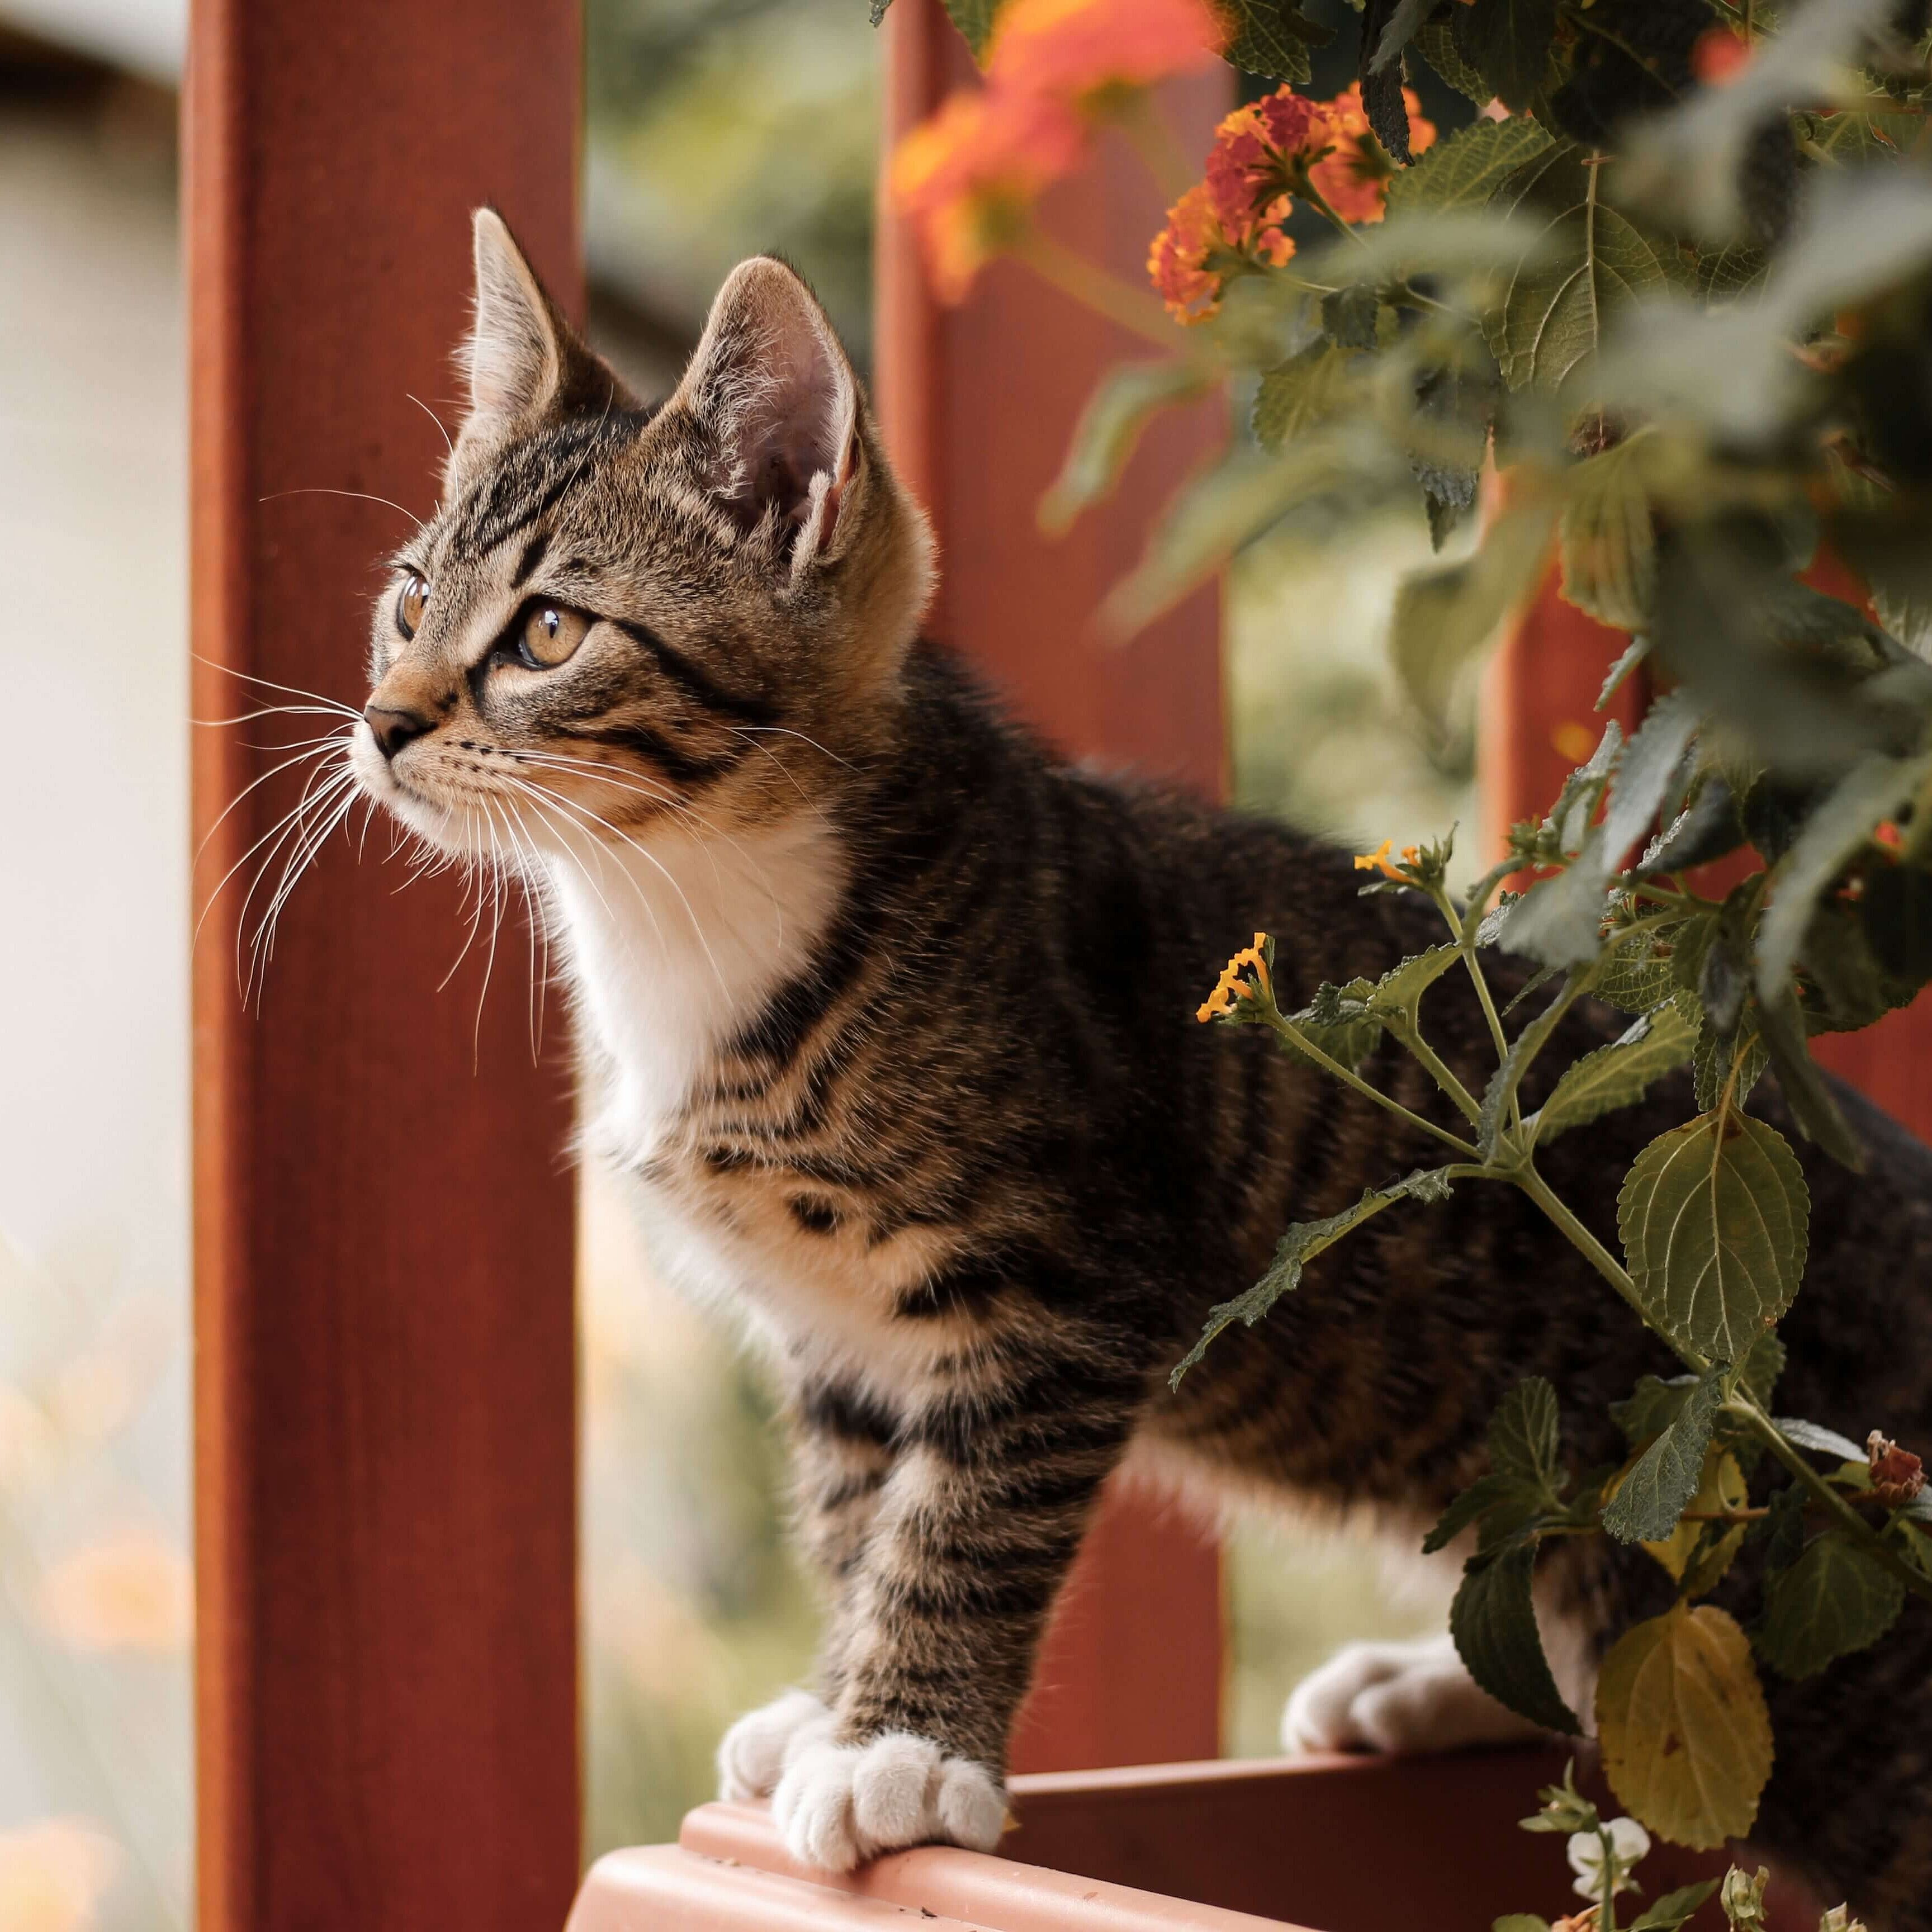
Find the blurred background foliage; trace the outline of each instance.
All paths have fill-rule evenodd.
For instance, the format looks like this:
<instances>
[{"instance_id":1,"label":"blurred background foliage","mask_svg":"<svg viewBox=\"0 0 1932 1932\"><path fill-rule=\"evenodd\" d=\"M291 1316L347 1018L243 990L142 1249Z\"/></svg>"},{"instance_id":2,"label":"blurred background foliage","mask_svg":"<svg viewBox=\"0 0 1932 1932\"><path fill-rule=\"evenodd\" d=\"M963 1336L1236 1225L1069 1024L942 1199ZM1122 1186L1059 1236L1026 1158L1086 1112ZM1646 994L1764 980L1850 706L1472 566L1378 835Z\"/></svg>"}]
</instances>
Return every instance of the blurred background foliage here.
<instances>
[{"instance_id":1,"label":"blurred background foliage","mask_svg":"<svg viewBox=\"0 0 1932 1932\"><path fill-rule=\"evenodd\" d=\"M86 796L63 783L58 734L29 734L10 752L1 795L10 821L35 828L6 860L10 932L34 938L0 948L8 1028L0 1126L0 1932L157 1932L191 1922L188 1127L184 384L172 118L182 10L167 0L1 1L0 112L0 573L26 606L64 612L63 650L8 661L42 715L86 714L102 754ZM711 1751L728 1719L808 1669L817 1612L783 1546L782 1456L760 1380L724 1334L652 1285L620 1202L586 1179L583 1246L588 1849L664 1837L712 1785ZM747 252L776 248L810 274L862 361L866 357L880 44L861 0L590 0L586 225L597 340L648 391L675 375L723 271ZM1243 802L1352 840L1412 839L1472 810L1468 732L1425 746L1412 725L1381 645L1395 578L1426 554L1419 520L1360 530L1290 527L1241 560L1227 594L1235 781ZM1265 1525L1231 1533L1227 1749L1270 1752L1286 1690L1339 1641L1417 1630L1441 1612L1384 1576L1377 1552L1327 1528Z\"/></svg>"}]
</instances>

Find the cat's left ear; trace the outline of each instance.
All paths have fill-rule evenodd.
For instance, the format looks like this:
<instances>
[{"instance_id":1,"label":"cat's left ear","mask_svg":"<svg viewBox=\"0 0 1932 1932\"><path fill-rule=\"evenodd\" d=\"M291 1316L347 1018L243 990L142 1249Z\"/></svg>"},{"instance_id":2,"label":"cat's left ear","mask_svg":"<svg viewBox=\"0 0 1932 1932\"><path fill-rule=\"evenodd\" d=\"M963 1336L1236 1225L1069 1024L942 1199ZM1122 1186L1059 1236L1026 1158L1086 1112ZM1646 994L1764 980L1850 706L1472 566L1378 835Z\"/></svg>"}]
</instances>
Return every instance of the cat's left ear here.
<instances>
[{"instance_id":1,"label":"cat's left ear","mask_svg":"<svg viewBox=\"0 0 1932 1932\"><path fill-rule=\"evenodd\" d=\"M472 218L475 281L473 325L461 356L468 376L470 407L459 435L457 452L496 446L508 435L555 416L599 412L628 400L613 372L578 338L543 286L500 214L484 206Z\"/></svg>"},{"instance_id":2,"label":"cat's left ear","mask_svg":"<svg viewBox=\"0 0 1932 1932\"><path fill-rule=\"evenodd\" d=\"M775 513L781 536L788 538L792 574L832 546L861 462L859 386L825 312L801 278L783 262L760 256L740 264L722 287L675 399L709 430L716 447L712 486L747 530Z\"/></svg>"}]
</instances>

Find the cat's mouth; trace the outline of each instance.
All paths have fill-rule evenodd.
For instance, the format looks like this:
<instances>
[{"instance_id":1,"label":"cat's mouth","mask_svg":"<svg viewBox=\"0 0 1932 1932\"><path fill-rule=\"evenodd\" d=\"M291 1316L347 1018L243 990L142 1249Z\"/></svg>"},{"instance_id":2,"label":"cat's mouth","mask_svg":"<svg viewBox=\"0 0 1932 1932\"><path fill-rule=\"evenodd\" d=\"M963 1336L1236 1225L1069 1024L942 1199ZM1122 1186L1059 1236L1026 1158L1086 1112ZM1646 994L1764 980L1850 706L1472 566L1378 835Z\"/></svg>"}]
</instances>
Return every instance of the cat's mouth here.
<instances>
[{"instance_id":1,"label":"cat's mouth","mask_svg":"<svg viewBox=\"0 0 1932 1932\"><path fill-rule=\"evenodd\" d=\"M644 826L679 811L679 800L647 790L618 767L554 757L540 752L465 740L425 739L385 758L366 723L357 730L350 762L363 791L411 831L453 856L502 859L507 852L580 850L587 842L633 844Z\"/></svg>"}]
</instances>

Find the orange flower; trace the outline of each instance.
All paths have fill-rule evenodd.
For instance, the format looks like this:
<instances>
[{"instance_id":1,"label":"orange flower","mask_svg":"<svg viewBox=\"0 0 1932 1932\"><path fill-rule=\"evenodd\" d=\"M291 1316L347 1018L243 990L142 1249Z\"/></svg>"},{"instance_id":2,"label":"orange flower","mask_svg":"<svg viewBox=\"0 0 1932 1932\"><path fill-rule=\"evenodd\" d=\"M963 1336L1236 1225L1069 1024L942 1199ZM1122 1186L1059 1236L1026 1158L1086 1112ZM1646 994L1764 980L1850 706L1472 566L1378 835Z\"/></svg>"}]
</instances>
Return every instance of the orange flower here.
<instances>
[{"instance_id":1,"label":"orange flower","mask_svg":"<svg viewBox=\"0 0 1932 1932\"><path fill-rule=\"evenodd\" d=\"M1206 68L1216 62L1227 32L1203 0L1011 0L1000 10L986 67L994 85L1072 100L1090 108L1105 104L1103 98L1118 90L1147 86L1172 74Z\"/></svg>"},{"instance_id":2,"label":"orange flower","mask_svg":"<svg viewBox=\"0 0 1932 1932\"><path fill-rule=\"evenodd\" d=\"M1169 210L1168 224L1151 244L1148 266L1150 278L1173 317L1186 326L1205 320L1216 312L1226 282L1234 274L1263 264L1280 266L1292 255L1294 244L1278 226L1289 210L1287 196L1281 196L1252 222L1232 230L1225 224L1213 184L1204 182L1190 190Z\"/></svg>"},{"instance_id":3,"label":"orange flower","mask_svg":"<svg viewBox=\"0 0 1932 1932\"><path fill-rule=\"evenodd\" d=\"M1203 1023L1232 1012L1236 993L1257 990L1264 997L1272 995L1263 950L1268 942L1266 933L1256 932L1252 945L1237 952L1223 970L1212 993L1197 1010L1197 1020ZM1240 974L1250 968L1256 976L1256 988L1250 989L1241 980Z\"/></svg>"},{"instance_id":4,"label":"orange flower","mask_svg":"<svg viewBox=\"0 0 1932 1932\"><path fill-rule=\"evenodd\" d=\"M903 139L892 163L891 186L896 202L919 230L937 292L947 302L962 299L980 268L1016 238L1040 192L1078 164L1084 144L1079 123L1066 104L1044 94L988 88L957 92L928 119Z\"/></svg>"},{"instance_id":5,"label":"orange flower","mask_svg":"<svg viewBox=\"0 0 1932 1932\"><path fill-rule=\"evenodd\" d=\"M1372 135L1367 116L1361 104L1359 83L1353 83L1346 91L1318 107L1333 152L1308 167L1310 181L1337 215L1349 222L1374 223L1384 219L1387 184L1396 168ZM1409 118L1411 154L1418 155L1434 144L1437 130L1420 115L1419 99L1412 89L1402 90Z\"/></svg>"}]
</instances>

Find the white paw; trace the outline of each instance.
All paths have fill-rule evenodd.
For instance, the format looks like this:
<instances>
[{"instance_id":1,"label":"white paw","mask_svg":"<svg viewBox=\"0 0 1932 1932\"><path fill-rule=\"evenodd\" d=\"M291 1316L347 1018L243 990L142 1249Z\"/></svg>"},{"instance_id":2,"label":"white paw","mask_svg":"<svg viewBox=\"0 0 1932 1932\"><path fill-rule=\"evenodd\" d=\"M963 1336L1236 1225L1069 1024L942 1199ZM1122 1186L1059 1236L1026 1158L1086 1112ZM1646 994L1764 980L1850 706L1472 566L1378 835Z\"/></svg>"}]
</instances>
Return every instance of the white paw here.
<instances>
[{"instance_id":1,"label":"white paw","mask_svg":"<svg viewBox=\"0 0 1932 1932\"><path fill-rule=\"evenodd\" d=\"M1389 1754L1444 1750L1472 1744L1497 1742L1540 1736L1538 1729L1491 1698L1474 1684L1446 1635L1414 1643L1358 1643L1343 1648L1298 1685L1287 1702L1282 1721L1282 1742L1288 1753L1365 1750Z\"/></svg>"},{"instance_id":2,"label":"white paw","mask_svg":"<svg viewBox=\"0 0 1932 1932\"><path fill-rule=\"evenodd\" d=\"M814 1736L790 1756L773 1797L773 1816L788 1850L802 1862L838 1873L887 1852L926 1843L944 1842L980 1851L992 1850L1004 1828L1007 1804L1004 1789L985 1766L944 1754L938 1744L908 1733L896 1732L862 1746L844 1746Z\"/></svg>"},{"instance_id":3,"label":"white paw","mask_svg":"<svg viewBox=\"0 0 1932 1932\"><path fill-rule=\"evenodd\" d=\"M777 1786L790 1754L813 1737L830 1732L832 1714L820 1699L804 1690L794 1690L736 1720L726 1732L716 1754L720 1796L727 1802L742 1802L769 1796Z\"/></svg>"}]
</instances>

